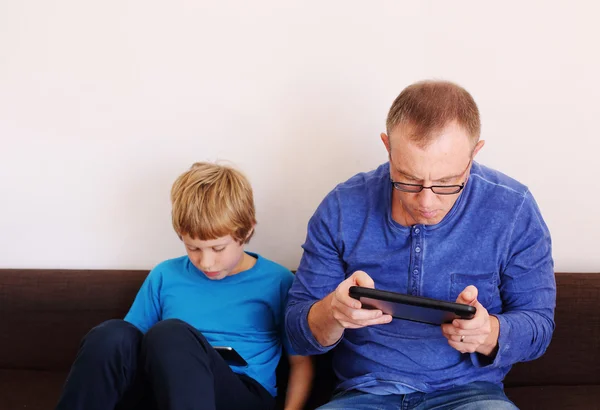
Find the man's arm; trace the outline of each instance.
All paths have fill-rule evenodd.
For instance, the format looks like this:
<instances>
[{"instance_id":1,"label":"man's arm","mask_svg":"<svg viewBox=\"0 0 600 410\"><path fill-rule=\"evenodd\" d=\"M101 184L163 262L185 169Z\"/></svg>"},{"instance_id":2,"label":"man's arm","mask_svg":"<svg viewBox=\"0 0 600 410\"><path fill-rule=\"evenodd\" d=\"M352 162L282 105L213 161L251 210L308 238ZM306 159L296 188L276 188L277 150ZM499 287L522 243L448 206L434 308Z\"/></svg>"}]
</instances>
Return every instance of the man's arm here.
<instances>
[{"instance_id":1,"label":"man's arm","mask_svg":"<svg viewBox=\"0 0 600 410\"><path fill-rule=\"evenodd\" d=\"M373 280L364 272L359 271L346 278L342 255L343 243L341 231L338 200L334 190L323 201L309 222L307 237L301 262L288 296L285 321L286 332L294 352L304 355L312 355L324 353L334 347L341 338L345 328L355 328L392 321L390 315L382 315L382 311L362 309L360 302L350 298L348 290L350 286L357 285L374 288Z\"/></svg>"},{"instance_id":2,"label":"man's arm","mask_svg":"<svg viewBox=\"0 0 600 410\"><path fill-rule=\"evenodd\" d=\"M515 219L512 231L509 253L501 275L500 292L503 304L503 312L494 315L498 321L498 334L495 356L488 359L477 353L471 355L474 364L478 366L490 365L500 367L508 366L517 362L532 360L542 355L549 345L554 329L554 313L556 301L556 288L551 248L551 240L549 231L532 196L527 192L520 210Z\"/></svg>"}]
</instances>

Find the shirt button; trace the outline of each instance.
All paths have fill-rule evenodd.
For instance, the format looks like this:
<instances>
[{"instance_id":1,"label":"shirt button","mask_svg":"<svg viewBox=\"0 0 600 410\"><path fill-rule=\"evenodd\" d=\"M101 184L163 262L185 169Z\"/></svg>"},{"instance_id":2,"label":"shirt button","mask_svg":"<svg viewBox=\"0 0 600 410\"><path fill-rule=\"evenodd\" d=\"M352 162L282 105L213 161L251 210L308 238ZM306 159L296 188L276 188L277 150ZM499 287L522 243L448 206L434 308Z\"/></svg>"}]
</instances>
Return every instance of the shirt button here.
<instances>
[{"instance_id":1,"label":"shirt button","mask_svg":"<svg viewBox=\"0 0 600 410\"><path fill-rule=\"evenodd\" d=\"M420 247L416 247L415 250L416 253L420 253L421 249Z\"/></svg>"},{"instance_id":2,"label":"shirt button","mask_svg":"<svg viewBox=\"0 0 600 410\"><path fill-rule=\"evenodd\" d=\"M413 272L414 275L417 275L419 273L418 269L414 269Z\"/></svg>"},{"instance_id":3,"label":"shirt button","mask_svg":"<svg viewBox=\"0 0 600 410\"><path fill-rule=\"evenodd\" d=\"M420 229L419 228L415 228L414 231L417 235L420 231Z\"/></svg>"}]
</instances>

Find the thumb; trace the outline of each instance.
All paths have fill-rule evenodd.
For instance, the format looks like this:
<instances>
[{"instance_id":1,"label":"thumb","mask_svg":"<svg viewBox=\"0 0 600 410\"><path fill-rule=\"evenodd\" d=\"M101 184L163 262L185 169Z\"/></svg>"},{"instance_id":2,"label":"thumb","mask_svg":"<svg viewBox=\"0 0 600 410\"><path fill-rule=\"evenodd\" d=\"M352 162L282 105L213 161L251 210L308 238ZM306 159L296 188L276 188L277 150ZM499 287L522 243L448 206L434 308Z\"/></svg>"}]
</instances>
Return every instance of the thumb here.
<instances>
[{"instance_id":1,"label":"thumb","mask_svg":"<svg viewBox=\"0 0 600 410\"><path fill-rule=\"evenodd\" d=\"M375 288L375 285L373 280L366 272L362 271L357 271L352 274L351 278L353 282L355 285L364 287L369 288Z\"/></svg>"},{"instance_id":2,"label":"thumb","mask_svg":"<svg viewBox=\"0 0 600 410\"><path fill-rule=\"evenodd\" d=\"M456 302L469 305L473 305L477 303L478 290L475 286L471 285L469 285L461 292L457 298Z\"/></svg>"}]
</instances>

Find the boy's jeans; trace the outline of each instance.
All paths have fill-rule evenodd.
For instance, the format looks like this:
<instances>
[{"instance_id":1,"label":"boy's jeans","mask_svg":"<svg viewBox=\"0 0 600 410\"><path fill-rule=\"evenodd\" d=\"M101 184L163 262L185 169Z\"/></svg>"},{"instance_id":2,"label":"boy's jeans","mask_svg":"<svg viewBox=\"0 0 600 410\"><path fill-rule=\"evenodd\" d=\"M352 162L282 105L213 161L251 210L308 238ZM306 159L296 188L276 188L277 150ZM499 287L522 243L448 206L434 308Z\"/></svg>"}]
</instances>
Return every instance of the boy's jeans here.
<instances>
[{"instance_id":1,"label":"boy's jeans","mask_svg":"<svg viewBox=\"0 0 600 410\"><path fill-rule=\"evenodd\" d=\"M274 408L275 399L260 384L249 377L235 374L199 331L182 321L172 319L158 322L145 335L133 325L122 320L110 320L92 329L84 338L68 377L56 410L109 410L154 409L165 410L188 409L192 410L215 409L263 410Z\"/></svg>"},{"instance_id":2,"label":"boy's jeans","mask_svg":"<svg viewBox=\"0 0 600 410\"><path fill-rule=\"evenodd\" d=\"M353 391L346 392L338 394L327 404L319 408L319 410L431 410L517 410L519 409L509 400L499 386L486 382L477 382L452 389L430 393L414 393L403 395L377 395Z\"/></svg>"}]
</instances>

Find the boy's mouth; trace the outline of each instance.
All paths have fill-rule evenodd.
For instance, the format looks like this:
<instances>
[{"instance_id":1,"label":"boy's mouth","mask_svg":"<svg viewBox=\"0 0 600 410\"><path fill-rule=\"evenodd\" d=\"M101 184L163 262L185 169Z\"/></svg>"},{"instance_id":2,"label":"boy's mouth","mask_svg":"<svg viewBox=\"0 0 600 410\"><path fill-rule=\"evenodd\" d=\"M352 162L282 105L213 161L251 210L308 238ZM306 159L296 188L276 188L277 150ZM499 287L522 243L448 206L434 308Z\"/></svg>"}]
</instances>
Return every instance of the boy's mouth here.
<instances>
[{"instance_id":1,"label":"boy's mouth","mask_svg":"<svg viewBox=\"0 0 600 410\"><path fill-rule=\"evenodd\" d=\"M207 275L209 277L214 277L218 276L220 272L218 271L204 271L205 275Z\"/></svg>"}]
</instances>

